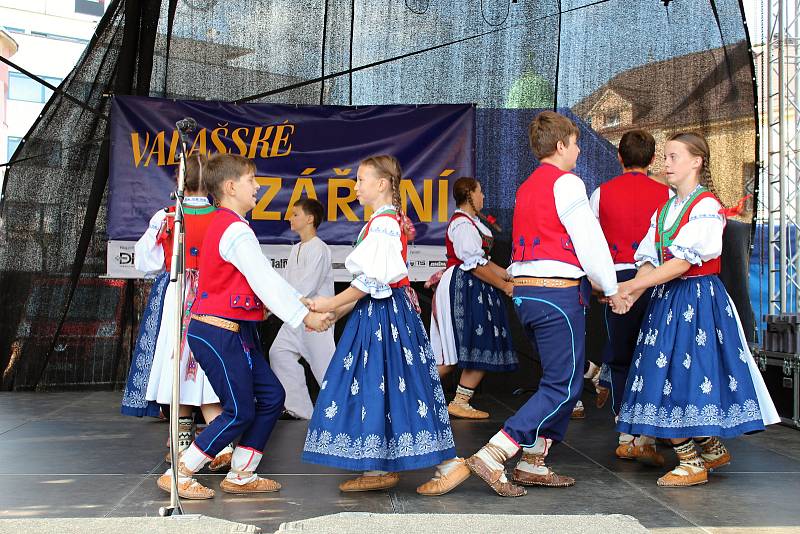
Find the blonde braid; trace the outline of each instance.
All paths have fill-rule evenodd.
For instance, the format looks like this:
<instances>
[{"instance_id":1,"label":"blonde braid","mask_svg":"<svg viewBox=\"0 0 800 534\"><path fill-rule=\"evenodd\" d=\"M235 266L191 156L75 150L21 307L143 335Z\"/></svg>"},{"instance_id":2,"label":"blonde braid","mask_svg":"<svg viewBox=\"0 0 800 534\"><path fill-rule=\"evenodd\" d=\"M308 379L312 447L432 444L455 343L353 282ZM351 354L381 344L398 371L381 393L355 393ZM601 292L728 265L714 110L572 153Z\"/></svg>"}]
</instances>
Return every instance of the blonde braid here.
<instances>
[{"instance_id":1,"label":"blonde braid","mask_svg":"<svg viewBox=\"0 0 800 534\"><path fill-rule=\"evenodd\" d=\"M398 218L402 218L401 202L400 189L400 179L399 175L392 174L390 177L390 182L392 190L392 204L396 211L398 216Z\"/></svg>"},{"instance_id":2,"label":"blonde braid","mask_svg":"<svg viewBox=\"0 0 800 534\"><path fill-rule=\"evenodd\" d=\"M386 155L378 155L367 158L360 163L363 165L368 165L374 168L378 176L389 181L391 189L392 205L397 213L397 219L404 234L411 240L415 237L416 231L411 221L403 214L402 209L400 190L402 171L401 167L398 161L394 156Z\"/></svg>"},{"instance_id":3,"label":"blonde braid","mask_svg":"<svg viewBox=\"0 0 800 534\"><path fill-rule=\"evenodd\" d=\"M709 158L703 156L703 163L700 175L700 183L707 189L716 197L719 197L716 190L710 170L710 165Z\"/></svg>"}]
</instances>

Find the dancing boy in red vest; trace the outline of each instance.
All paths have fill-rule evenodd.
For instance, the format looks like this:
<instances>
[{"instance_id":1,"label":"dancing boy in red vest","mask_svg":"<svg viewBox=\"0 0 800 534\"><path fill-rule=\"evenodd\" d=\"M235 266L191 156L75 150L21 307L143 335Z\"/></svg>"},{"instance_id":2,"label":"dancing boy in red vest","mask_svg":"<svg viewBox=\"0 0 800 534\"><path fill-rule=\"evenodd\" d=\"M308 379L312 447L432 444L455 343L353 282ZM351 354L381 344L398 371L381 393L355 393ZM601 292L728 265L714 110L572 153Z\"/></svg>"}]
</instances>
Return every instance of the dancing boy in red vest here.
<instances>
[{"instance_id":1,"label":"dancing boy in red vest","mask_svg":"<svg viewBox=\"0 0 800 534\"><path fill-rule=\"evenodd\" d=\"M582 391L585 344L585 309L588 304L591 288L588 278L609 298L615 312L624 313L628 307L627 301L618 295L615 271L600 225L591 210L582 180L570 172L574 168L580 151L577 145L579 131L571 120L555 112L542 112L529 125L529 139L532 150L541 164L517 191L512 234L512 263L508 270L514 279L513 299L520 319L531 341L536 344L541 360L543 375L537 391L478 452L467 460L467 466L501 496L518 496L526 494L520 485L561 487L574 485L574 479L556 474L545 463L551 444L563 440L572 410ZM506 480L504 462L515 455L521 447L523 454L513 473L513 483Z\"/></svg>"},{"instance_id":2,"label":"dancing boy in red vest","mask_svg":"<svg viewBox=\"0 0 800 534\"><path fill-rule=\"evenodd\" d=\"M618 283L633 279L637 273L634 255L642 239L647 235L652 214L656 209L665 204L671 194L668 185L646 174L655 157L655 140L651 134L643 130L632 130L622 136L618 149L618 157L625 173L605 183L595 190L590 199L590 204L602 227L616 270ZM600 386L610 394L614 416L618 416L624 393L625 384L631 364L641 323L650 300L649 293L640 297L625 316L604 311L608 337L603 352L603 362L600 374ZM645 463L663 466L664 458L656 450L654 438L646 436L635 437L626 433L620 433L616 455L623 459L636 459Z\"/></svg>"},{"instance_id":3,"label":"dancing boy in red vest","mask_svg":"<svg viewBox=\"0 0 800 534\"><path fill-rule=\"evenodd\" d=\"M233 453L230 471L219 487L227 493L244 494L277 491L281 486L275 481L258 477L255 472L270 434L282 410L285 393L279 381L269 367L260 347L256 326L265 316L266 308L294 328L303 323L314 330L323 331L331 325L331 316L308 311L297 291L281 278L262 254L257 238L244 217L255 207L259 186L254 177L255 167L252 161L238 155L216 154L209 158L203 177L206 188L220 205L205 234L200 255L198 289L187 334L189 346L221 401L223 410L180 456L178 486L179 495L186 499L206 499L214 497L214 491L202 485L192 477L225 446L240 435L240 441ZM166 492L171 489L171 476L169 472L158 479L158 486Z\"/></svg>"}]
</instances>

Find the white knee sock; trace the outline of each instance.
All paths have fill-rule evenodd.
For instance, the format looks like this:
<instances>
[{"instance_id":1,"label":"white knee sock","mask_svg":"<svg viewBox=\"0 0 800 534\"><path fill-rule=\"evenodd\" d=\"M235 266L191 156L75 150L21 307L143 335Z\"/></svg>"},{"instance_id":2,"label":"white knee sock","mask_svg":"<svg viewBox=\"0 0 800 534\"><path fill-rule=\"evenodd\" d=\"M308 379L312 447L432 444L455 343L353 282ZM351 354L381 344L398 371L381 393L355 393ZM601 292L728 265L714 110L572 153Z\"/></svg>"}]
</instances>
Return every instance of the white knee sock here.
<instances>
[{"instance_id":1,"label":"white knee sock","mask_svg":"<svg viewBox=\"0 0 800 534\"><path fill-rule=\"evenodd\" d=\"M501 430L490 439L489 444L499 447L503 452L506 459L513 457L519 449L519 446ZM475 455L485 462L488 466L494 470L505 470L504 464L500 463L483 447ZM508 482L504 474L501 478L501 482Z\"/></svg>"},{"instance_id":2,"label":"white knee sock","mask_svg":"<svg viewBox=\"0 0 800 534\"><path fill-rule=\"evenodd\" d=\"M211 460L207 455L203 453L195 443L192 443L189 447L182 452L179 459L179 462L184 464L185 467L193 473L198 471Z\"/></svg>"},{"instance_id":3,"label":"white knee sock","mask_svg":"<svg viewBox=\"0 0 800 534\"><path fill-rule=\"evenodd\" d=\"M226 476L226 480L238 485L244 485L257 479L255 471L262 458L263 454L251 448L237 446L234 450L231 461L231 469Z\"/></svg>"}]
</instances>

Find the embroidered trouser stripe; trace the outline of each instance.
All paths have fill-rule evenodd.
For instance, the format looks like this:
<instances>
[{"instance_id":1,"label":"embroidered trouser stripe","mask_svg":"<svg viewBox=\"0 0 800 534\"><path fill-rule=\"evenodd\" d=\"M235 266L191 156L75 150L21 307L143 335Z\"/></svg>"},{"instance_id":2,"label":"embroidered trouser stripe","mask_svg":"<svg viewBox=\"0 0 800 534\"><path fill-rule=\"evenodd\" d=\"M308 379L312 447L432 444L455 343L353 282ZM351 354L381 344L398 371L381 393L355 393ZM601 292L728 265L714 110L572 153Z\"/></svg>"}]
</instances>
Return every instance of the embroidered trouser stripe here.
<instances>
[{"instance_id":1,"label":"embroidered trouser stripe","mask_svg":"<svg viewBox=\"0 0 800 534\"><path fill-rule=\"evenodd\" d=\"M259 451L263 450L283 408L285 393L280 383L268 365L258 341L255 323L240 321L240 332L236 333L197 321L190 321L187 337L192 352L205 373L221 403L223 411L194 442L204 453L214 456L240 435L240 446L252 448Z\"/></svg>"},{"instance_id":2,"label":"embroidered trouser stripe","mask_svg":"<svg viewBox=\"0 0 800 534\"><path fill-rule=\"evenodd\" d=\"M582 302L588 302L588 293L582 284L581 288L544 288L528 286L514 287L515 308L528 336L538 350L543 370L543 375L537 391L504 425L504 431L523 447L532 447L539 435L557 441L563 440L572 410L582 391L582 381L579 376L582 372L585 358L585 309Z\"/></svg>"}]
</instances>

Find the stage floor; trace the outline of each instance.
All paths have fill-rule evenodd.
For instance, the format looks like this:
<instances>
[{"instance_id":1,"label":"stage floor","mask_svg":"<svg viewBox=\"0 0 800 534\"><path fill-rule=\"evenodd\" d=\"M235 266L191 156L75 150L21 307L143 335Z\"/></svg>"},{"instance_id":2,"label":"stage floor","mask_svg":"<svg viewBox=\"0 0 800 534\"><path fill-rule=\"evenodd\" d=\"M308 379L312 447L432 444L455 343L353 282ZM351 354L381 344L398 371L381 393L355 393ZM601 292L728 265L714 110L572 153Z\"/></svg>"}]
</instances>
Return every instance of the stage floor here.
<instances>
[{"instance_id":1,"label":"stage floor","mask_svg":"<svg viewBox=\"0 0 800 534\"><path fill-rule=\"evenodd\" d=\"M637 518L645 528L690 531L789 531L800 527L800 431L776 426L763 433L727 441L734 463L711 475L708 485L685 489L659 489L654 481L664 472L614 458L616 438L608 411L593 408L594 397L586 394L587 418L571 422L566 441L550 454L556 471L576 477L576 487L561 489L530 488L527 496L516 499L498 498L474 476L447 496L428 498L418 496L413 489L433 474L431 469L404 474L398 486L389 492L341 494L336 486L350 474L299 462L307 423L300 421L279 421L258 471L283 483L280 493L257 497L239 497L220 493L211 501L184 502L184 511L256 525L273 533L281 523L340 512L417 513L566 514L625 514ZM119 416L120 392L64 392L60 393L0 393L0 518L103 517L155 516L169 498L156 487L155 479L163 472L167 424L153 420ZM474 404L492 414L490 421L453 421L458 454L469 455L485 442L524 398L480 395ZM197 478L215 488L222 476L202 473ZM466 532L467 525L453 525L454 531ZM668 452L668 463L674 462L674 454Z\"/></svg>"}]
</instances>

